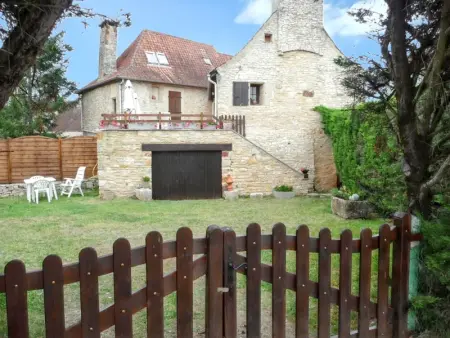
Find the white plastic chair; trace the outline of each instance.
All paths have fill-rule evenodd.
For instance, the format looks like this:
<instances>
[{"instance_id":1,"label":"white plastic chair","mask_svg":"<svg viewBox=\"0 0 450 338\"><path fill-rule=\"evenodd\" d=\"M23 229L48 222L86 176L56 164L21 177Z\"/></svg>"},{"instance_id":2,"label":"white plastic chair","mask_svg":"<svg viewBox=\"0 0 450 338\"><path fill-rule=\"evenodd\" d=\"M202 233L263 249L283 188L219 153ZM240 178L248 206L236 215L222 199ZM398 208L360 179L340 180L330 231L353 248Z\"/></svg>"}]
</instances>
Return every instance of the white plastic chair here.
<instances>
[{"instance_id":1,"label":"white plastic chair","mask_svg":"<svg viewBox=\"0 0 450 338\"><path fill-rule=\"evenodd\" d=\"M33 193L35 197L36 204L39 204L39 194L42 193L46 193L49 204L51 201L50 182L46 180L38 180L33 183Z\"/></svg>"},{"instance_id":2,"label":"white plastic chair","mask_svg":"<svg viewBox=\"0 0 450 338\"><path fill-rule=\"evenodd\" d=\"M84 196L81 186L82 182L84 178L86 167L79 167L77 171L76 177L73 179L69 178L65 178L65 183L61 185L61 196L64 195L68 195L69 199L75 189L79 190L82 196Z\"/></svg>"},{"instance_id":3,"label":"white plastic chair","mask_svg":"<svg viewBox=\"0 0 450 338\"><path fill-rule=\"evenodd\" d=\"M31 182L31 187L29 191L31 192L31 200L34 201L35 201L35 195L33 187L34 182L38 181L39 180L43 180L44 178L44 176L34 176L29 179L32 183Z\"/></svg>"}]
</instances>

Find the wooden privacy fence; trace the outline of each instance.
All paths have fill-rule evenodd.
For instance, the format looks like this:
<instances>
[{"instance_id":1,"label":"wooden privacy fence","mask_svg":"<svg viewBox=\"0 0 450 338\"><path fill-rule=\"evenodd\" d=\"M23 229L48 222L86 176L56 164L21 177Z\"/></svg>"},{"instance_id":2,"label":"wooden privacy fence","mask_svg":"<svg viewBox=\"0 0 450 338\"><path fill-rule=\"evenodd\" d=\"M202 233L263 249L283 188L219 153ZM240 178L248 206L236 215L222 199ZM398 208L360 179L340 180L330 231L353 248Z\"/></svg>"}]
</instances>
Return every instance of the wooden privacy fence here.
<instances>
[{"instance_id":1,"label":"wooden privacy fence","mask_svg":"<svg viewBox=\"0 0 450 338\"><path fill-rule=\"evenodd\" d=\"M93 248L82 249L78 263L63 266L59 256L48 256L43 263L43 270L26 273L24 264L17 260L7 263L4 275L0 275L0 293L6 293L8 332L10 338L29 337L27 310L27 291L44 289L45 337L100 337L102 331L115 326L115 337L132 337L132 315L143 309L147 310L147 337L164 337L164 296L177 292L177 337L186 338L193 337L193 281L206 274L205 337L237 337L236 272L246 275L247 314L246 319L247 337L261 337L261 281L272 283L272 337L286 337L286 289L296 292L295 336L303 338L310 337L309 323L312 316L309 312L310 297L318 299L318 338L330 337L331 305L339 305L339 337L408 337L407 326L408 278L410 242L420 237L411 233L409 216L395 221L395 227L381 226L379 235L373 237L370 230L363 230L359 239L353 239L350 231L343 231L339 240L332 240L329 229L322 230L318 238L310 237L308 226L300 226L295 236L287 236L284 224L276 224L271 235L261 235L260 225L252 224L248 227L246 236L237 237L231 229L209 226L206 238L193 239L191 229L183 228L178 231L175 241L165 242L157 231L147 234L144 246L131 250L128 240L120 239L114 243L112 255L98 258ZM65 322L63 291L64 285L80 282L81 318L79 323L67 328ZM100 311L99 303L99 277L112 273L114 277L114 304ZM132 267L146 265L147 282L145 287L132 294ZM371 301L371 275L372 253L378 250L377 291L377 303ZM352 258L355 254L360 256L359 276L359 295L351 294ZM340 255L339 288L331 287L331 255ZM319 282L310 281L310 256L313 252L319 255ZM286 272L286 251L296 251L296 273ZM176 271L163 275L163 260L176 257ZM272 266L261 263L261 250L272 250ZM352 311L358 313L358 333L351 332L350 320ZM202 255L195 259L193 255Z\"/></svg>"},{"instance_id":2,"label":"wooden privacy fence","mask_svg":"<svg viewBox=\"0 0 450 338\"><path fill-rule=\"evenodd\" d=\"M74 177L79 166L87 166L86 177L94 176L97 162L97 141L95 137L76 137L64 139L58 139L39 136L27 136L19 138L0 140L0 183L23 183L24 179L37 175L54 177L58 179L62 179L66 177Z\"/></svg>"}]
</instances>

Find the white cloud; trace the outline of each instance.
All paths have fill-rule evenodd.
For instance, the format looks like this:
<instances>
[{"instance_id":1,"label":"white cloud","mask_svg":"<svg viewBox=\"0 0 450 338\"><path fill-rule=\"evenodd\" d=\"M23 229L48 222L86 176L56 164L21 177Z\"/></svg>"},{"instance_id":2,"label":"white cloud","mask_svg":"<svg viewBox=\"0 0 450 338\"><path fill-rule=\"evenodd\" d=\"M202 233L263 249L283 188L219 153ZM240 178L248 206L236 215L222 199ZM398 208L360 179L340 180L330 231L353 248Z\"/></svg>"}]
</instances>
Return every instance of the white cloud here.
<instances>
[{"instance_id":1,"label":"white cloud","mask_svg":"<svg viewBox=\"0 0 450 338\"><path fill-rule=\"evenodd\" d=\"M338 4L333 0L329 0L324 5L324 21L325 27L328 33L333 36L363 36L378 28L374 22L360 23L356 22L354 18L347 12L353 10L362 8L371 10L376 13L381 14L385 14L387 10L387 6L384 0L362 0L356 1L352 6L343 6ZM244 8L235 19L235 22L239 24L254 24L261 25L271 16L272 0L246 0L246 4Z\"/></svg>"},{"instance_id":2,"label":"white cloud","mask_svg":"<svg viewBox=\"0 0 450 338\"><path fill-rule=\"evenodd\" d=\"M256 24L260 25L264 23L268 19L271 14L272 10L272 0L247 0L246 6L240 14L235 18L235 22L239 24Z\"/></svg>"},{"instance_id":3,"label":"white cloud","mask_svg":"<svg viewBox=\"0 0 450 338\"><path fill-rule=\"evenodd\" d=\"M342 7L329 2L324 5L324 21L327 32L332 36L340 35L341 36L364 36L380 27L375 22L359 23L354 20L356 19L347 13L350 11L361 9L367 9L372 11L377 14L385 14L387 11L387 5L384 0L362 0L355 2L351 7ZM374 16L374 20L378 17Z\"/></svg>"}]
</instances>

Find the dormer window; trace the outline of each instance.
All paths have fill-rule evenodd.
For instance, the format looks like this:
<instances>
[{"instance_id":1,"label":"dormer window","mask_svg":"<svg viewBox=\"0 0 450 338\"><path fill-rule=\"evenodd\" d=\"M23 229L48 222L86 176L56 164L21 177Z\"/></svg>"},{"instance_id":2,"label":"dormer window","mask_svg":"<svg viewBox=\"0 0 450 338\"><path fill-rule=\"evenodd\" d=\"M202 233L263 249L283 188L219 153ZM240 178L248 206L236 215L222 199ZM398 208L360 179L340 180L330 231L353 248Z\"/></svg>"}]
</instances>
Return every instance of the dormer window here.
<instances>
[{"instance_id":1,"label":"dormer window","mask_svg":"<svg viewBox=\"0 0 450 338\"><path fill-rule=\"evenodd\" d=\"M165 66L169 65L168 59L167 58L164 53L158 52L145 52L147 59L148 63L152 65L160 65Z\"/></svg>"}]
</instances>

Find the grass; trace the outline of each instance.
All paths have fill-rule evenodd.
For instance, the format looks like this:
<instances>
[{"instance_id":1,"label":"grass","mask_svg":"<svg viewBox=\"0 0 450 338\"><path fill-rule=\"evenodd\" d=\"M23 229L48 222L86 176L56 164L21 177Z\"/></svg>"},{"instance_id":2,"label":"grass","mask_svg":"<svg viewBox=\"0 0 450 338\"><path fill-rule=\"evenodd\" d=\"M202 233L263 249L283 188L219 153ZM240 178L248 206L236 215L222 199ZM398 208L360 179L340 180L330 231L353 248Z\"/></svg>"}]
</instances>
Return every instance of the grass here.
<instances>
[{"instance_id":1,"label":"grass","mask_svg":"<svg viewBox=\"0 0 450 338\"><path fill-rule=\"evenodd\" d=\"M0 229L1 233L0 252L0 262L3 267L12 259L20 259L26 264L27 270L40 269L43 259L50 254L58 254L64 263L77 262L80 249L91 246L95 248L99 255L111 254L113 242L120 237L126 237L133 247L143 245L147 233L154 230L160 231L166 241L174 239L178 228L184 226L191 227L195 237L204 237L208 225L213 224L232 227L238 235L245 234L246 226L253 222L259 223L264 233L270 233L272 225L280 221L286 225L288 234L294 234L298 224L308 224L312 236L317 236L321 228L330 227L333 238L337 238L344 229L351 229L357 238L362 228L371 228L375 232L384 220L344 220L331 214L329 199L296 198L291 200L264 199L260 200L243 199L233 202L221 200L203 201L154 201L149 203L133 200L100 201L96 196L64 198L51 203L29 204L23 199L0 199ZM29 292L29 305L30 335L37 338L44 336L42 291ZM66 318L66 326L79 320L79 299L78 284L65 286ZM194 297L195 301L194 326L197 333L203 332L203 280L198 280L196 284ZM103 307L113 302L112 275L108 275L100 278L100 300ZM172 295L165 300L166 320L168 336L175 332L176 296ZM145 336L146 323L145 313L141 312L134 317L134 332L137 337ZM145 286L145 270L141 267L133 268L133 291ZM0 336L6 336L6 324L4 314L5 301L3 296L0 300ZM270 285L263 283L263 309L267 309L270 319ZM292 319L295 315L295 304L291 293L287 293L287 308L288 318ZM317 254L311 254L311 280L317 280ZM288 251L287 258L287 271L295 271L295 255ZM317 303L312 301L311 330L315 329L314 313ZM264 251L262 255L264 262L270 263L271 257L270 251ZM165 264L165 273L173 270L174 264L173 259ZM245 290L245 278L238 278L239 291ZM333 269L338 268L338 257L333 254ZM337 287L338 273L333 272L333 284ZM356 294L358 277L356 273L353 284ZM358 258L355 254L354 263L354 271L358 265ZM113 331L109 330L103 337L113 336ZM335 310L332 317L336 317Z\"/></svg>"}]
</instances>

